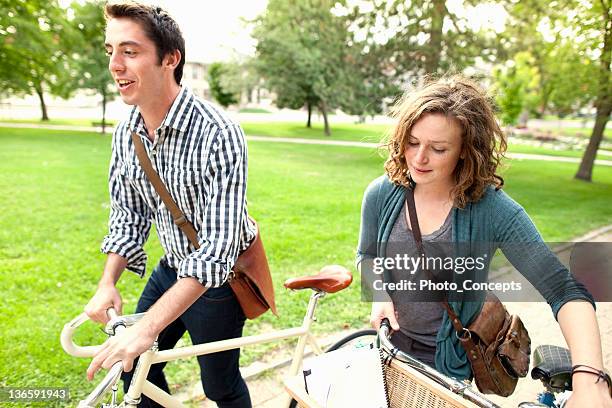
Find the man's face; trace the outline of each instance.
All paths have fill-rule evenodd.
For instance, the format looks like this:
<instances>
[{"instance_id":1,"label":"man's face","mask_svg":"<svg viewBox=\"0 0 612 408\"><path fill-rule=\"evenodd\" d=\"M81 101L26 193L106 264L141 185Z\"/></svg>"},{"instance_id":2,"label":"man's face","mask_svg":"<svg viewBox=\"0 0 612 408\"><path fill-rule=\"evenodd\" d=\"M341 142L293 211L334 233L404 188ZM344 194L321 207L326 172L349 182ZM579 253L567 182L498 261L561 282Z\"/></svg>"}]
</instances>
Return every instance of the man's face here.
<instances>
[{"instance_id":1,"label":"man's face","mask_svg":"<svg viewBox=\"0 0 612 408\"><path fill-rule=\"evenodd\" d=\"M159 95L164 79L164 71L158 60L155 45L146 35L140 24L127 18L111 18L107 23L105 45L106 51L109 58L109 70L115 82L123 101L127 104L141 106Z\"/></svg>"}]
</instances>

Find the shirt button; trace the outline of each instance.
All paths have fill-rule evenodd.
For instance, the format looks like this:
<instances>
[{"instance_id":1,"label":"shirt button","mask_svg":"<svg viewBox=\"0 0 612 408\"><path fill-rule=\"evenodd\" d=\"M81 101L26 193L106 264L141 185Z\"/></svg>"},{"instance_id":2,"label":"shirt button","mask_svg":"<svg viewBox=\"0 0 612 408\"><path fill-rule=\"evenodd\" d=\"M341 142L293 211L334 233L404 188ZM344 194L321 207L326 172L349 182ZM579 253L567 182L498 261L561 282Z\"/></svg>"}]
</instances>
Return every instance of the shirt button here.
<instances>
[{"instance_id":1,"label":"shirt button","mask_svg":"<svg viewBox=\"0 0 612 408\"><path fill-rule=\"evenodd\" d=\"M157 151L158 150L153 149L152 151L151 149L151 154L154 155L156 155Z\"/></svg>"}]
</instances>

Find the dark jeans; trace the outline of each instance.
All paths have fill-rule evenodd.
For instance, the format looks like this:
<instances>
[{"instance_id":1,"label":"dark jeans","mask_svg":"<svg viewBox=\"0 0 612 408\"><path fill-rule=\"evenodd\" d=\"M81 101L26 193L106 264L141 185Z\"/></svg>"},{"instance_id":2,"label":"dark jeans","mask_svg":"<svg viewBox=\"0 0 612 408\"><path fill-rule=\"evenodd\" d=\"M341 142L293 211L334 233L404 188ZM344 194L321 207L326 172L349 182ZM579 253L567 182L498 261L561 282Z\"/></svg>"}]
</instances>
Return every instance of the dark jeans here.
<instances>
[{"instance_id":1,"label":"dark jeans","mask_svg":"<svg viewBox=\"0 0 612 408\"><path fill-rule=\"evenodd\" d=\"M239 304L228 283L221 287L209 289L199 298L176 320L160 333L158 340L160 350L172 349L186 330L189 334L193 344L198 344L238 337L242 335L245 317ZM219 407L235 408L252 407L248 389L239 371L239 349L198 356L203 387L207 397L216 402ZM153 271L139 299L136 312L145 312L177 281L176 272L162 260ZM159 363L151 366L147 380L169 393L169 388L162 370L166 363ZM139 407L159 407L160 405L143 395ZM134 370L123 374L124 391L127 392Z\"/></svg>"}]
</instances>

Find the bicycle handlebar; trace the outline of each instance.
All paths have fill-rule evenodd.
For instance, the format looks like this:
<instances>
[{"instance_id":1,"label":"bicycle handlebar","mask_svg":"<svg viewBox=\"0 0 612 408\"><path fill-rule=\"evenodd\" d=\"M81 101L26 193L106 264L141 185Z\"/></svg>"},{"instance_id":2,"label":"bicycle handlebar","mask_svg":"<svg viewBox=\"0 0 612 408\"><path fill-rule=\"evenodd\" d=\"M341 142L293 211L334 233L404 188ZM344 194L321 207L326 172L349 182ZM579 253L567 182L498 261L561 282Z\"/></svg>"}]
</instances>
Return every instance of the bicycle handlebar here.
<instances>
[{"instance_id":1,"label":"bicycle handlebar","mask_svg":"<svg viewBox=\"0 0 612 408\"><path fill-rule=\"evenodd\" d=\"M100 350L101 346L79 346L73 342L74 331L90 318L84 313L81 314L65 325L61 333L60 339L63 349L69 354L76 357L92 357ZM79 402L78 408L93 408L98 404L117 382L123 371L123 365L121 361L117 361L109 370L107 374L104 378L88 396L87 398ZM106 311L110 323L115 333L118 333L126 327L125 323L121 322L117 313L112 307Z\"/></svg>"},{"instance_id":2,"label":"bicycle handlebar","mask_svg":"<svg viewBox=\"0 0 612 408\"><path fill-rule=\"evenodd\" d=\"M74 343L73 338L74 333L79 326L86 322L90 318L84 313L81 314L65 325L60 336L60 341L63 349L69 354L76 357L92 357L100 350L101 346L80 346Z\"/></svg>"},{"instance_id":3,"label":"bicycle handlebar","mask_svg":"<svg viewBox=\"0 0 612 408\"><path fill-rule=\"evenodd\" d=\"M391 343L390 339L391 329L390 323L388 319L384 318L381 323L378 333L378 337L380 341L381 348L385 350L392 357L407 364L429 378L440 384L454 393L462 396L468 400L483 408L502 408L500 407L477 392L473 391L468 383L462 382L453 378L450 378L431 367L423 363L409 355L401 351Z\"/></svg>"},{"instance_id":4,"label":"bicycle handlebar","mask_svg":"<svg viewBox=\"0 0 612 408\"><path fill-rule=\"evenodd\" d=\"M100 349L101 345L93 346L80 346L74 343L73 338L74 333L79 326L86 322L90 318L84 313L82 313L65 325L61 332L60 339L61 344L64 350L69 354L76 357L93 357ZM117 327L128 327L134 324L144 316L144 313L129 315L119 316L114 308L110 308L106 311L109 321L104 330L107 334L114 335Z\"/></svg>"}]
</instances>

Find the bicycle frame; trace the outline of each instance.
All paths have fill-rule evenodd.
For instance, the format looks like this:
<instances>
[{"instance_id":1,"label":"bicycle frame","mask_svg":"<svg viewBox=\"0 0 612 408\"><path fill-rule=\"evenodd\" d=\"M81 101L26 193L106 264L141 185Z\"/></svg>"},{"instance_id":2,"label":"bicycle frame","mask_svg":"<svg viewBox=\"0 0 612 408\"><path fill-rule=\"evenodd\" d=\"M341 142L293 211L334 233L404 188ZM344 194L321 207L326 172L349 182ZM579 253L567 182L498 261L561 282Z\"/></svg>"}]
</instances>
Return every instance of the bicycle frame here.
<instances>
[{"instance_id":1,"label":"bicycle frame","mask_svg":"<svg viewBox=\"0 0 612 408\"><path fill-rule=\"evenodd\" d=\"M183 407L180 401L163 390L146 380L151 366L153 364L202 355L253 345L293 338L299 338L293 353L289 374L293 376L297 374L303 360L306 343L310 344L315 354L319 354L323 352L310 331L312 324L315 320L315 313L318 302L326 293L315 289L310 298L306 312L301 326L267 333L166 350L159 351L156 343L146 352L141 355L135 369L135 374L121 406L126 407L136 407L143 394L166 407ZM75 329L89 319L84 313L65 325L61 335L61 342L64 349L68 354L79 357L93 357L101 346L90 346L82 347L75 344L72 339ZM120 361L111 368L106 376L85 400L80 401L79 407L93 407L102 400L110 390L116 391L116 385L122 372L122 365ZM126 325L120 322L114 324L119 331ZM288 405L292 397L286 395ZM133 324L134 319L128 322Z\"/></svg>"}]
</instances>

